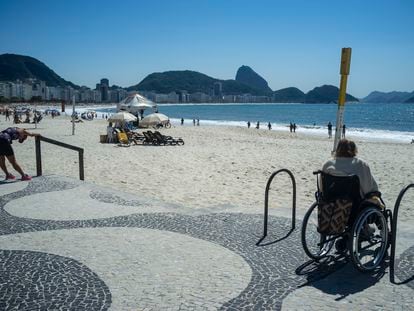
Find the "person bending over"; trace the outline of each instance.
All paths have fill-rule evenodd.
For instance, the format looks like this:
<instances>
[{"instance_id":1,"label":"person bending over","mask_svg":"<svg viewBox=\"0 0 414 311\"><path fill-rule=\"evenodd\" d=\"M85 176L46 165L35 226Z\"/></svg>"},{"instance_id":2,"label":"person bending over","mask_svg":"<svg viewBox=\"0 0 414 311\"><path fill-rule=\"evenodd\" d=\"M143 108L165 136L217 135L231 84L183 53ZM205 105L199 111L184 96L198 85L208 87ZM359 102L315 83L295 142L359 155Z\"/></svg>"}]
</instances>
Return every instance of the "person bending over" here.
<instances>
[{"instance_id":1,"label":"person bending over","mask_svg":"<svg viewBox=\"0 0 414 311\"><path fill-rule=\"evenodd\" d=\"M13 140L18 140L20 144L26 140L28 136L38 136L39 134L30 133L24 129L15 127L10 127L0 132L0 167L4 172L6 176L6 180L10 180L15 179L15 176L8 171L5 162L6 157L10 163L13 167L21 176L21 180L31 180L31 177L25 173L17 162L14 153L13 149L11 145Z\"/></svg>"}]
</instances>

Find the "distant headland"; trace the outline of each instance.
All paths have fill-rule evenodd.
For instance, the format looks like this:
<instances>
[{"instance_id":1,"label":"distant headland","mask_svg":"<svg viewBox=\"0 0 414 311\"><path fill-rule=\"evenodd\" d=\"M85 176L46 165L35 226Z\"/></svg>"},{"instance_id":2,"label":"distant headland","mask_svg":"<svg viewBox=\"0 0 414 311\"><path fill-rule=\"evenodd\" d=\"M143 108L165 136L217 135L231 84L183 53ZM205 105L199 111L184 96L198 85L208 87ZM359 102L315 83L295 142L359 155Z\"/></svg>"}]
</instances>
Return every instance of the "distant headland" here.
<instances>
[{"instance_id":1,"label":"distant headland","mask_svg":"<svg viewBox=\"0 0 414 311\"><path fill-rule=\"evenodd\" d=\"M158 73L151 73L134 86L122 87L114 85L110 86L108 79L101 79L94 89L78 85L64 79L42 62L32 57L14 54L1 54L0 59L0 101L38 100L49 101L70 101L74 95L78 102L95 103L111 103L120 101L131 92L139 92L153 101L159 103L275 103L336 103L338 96L338 87L330 85L319 86L306 93L295 87L289 87L273 91L268 85L266 80L248 66L243 65L238 69L234 79L224 80L211 77L199 72L186 70L180 71L169 71ZM364 98L360 102L406 102L414 102L414 92L393 92L394 94L374 92ZM357 102L361 100L347 93L346 98L347 102Z\"/></svg>"}]
</instances>

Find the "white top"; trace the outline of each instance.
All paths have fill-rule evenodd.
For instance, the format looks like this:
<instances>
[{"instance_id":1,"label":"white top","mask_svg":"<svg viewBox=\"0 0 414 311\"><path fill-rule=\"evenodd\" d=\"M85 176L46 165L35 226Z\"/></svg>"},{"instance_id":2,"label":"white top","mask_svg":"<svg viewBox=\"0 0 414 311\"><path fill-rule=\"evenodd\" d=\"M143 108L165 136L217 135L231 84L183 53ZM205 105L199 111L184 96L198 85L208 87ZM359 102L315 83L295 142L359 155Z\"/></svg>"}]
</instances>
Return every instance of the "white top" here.
<instances>
[{"instance_id":1,"label":"white top","mask_svg":"<svg viewBox=\"0 0 414 311\"><path fill-rule=\"evenodd\" d=\"M361 190L363 195L373 191L378 191L378 186L374 178L371 173L370 169L367 163L360 159L353 157L354 158L346 157L337 157L336 159L330 160L326 162L323 166L322 171L329 174L342 176L347 175L357 175L359 179L360 183Z\"/></svg>"}]
</instances>

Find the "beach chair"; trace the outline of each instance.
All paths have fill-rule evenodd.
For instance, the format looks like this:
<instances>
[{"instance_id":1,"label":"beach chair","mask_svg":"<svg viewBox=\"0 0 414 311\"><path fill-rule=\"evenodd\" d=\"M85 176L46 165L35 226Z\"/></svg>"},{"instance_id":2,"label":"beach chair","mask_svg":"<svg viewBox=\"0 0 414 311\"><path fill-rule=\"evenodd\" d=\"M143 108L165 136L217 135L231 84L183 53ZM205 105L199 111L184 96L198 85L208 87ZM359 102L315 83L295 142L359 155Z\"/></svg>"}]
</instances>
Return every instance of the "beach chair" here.
<instances>
[{"instance_id":1,"label":"beach chair","mask_svg":"<svg viewBox=\"0 0 414 311\"><path fill-rule=\"evenodd\" d=\"M147 131L143 132L144 137L143 144L146 145L150 144L153 145L159 145L159 143L157 139L156 139L151 131Z\"/></svg>"},{"instance_id":2,"label":"beach chair","mask_svg":"<svg viewBox=\"0 0 414 311\"><path fill-rule=\"evenodd\" d=\"M117 132L117 137L119 142L118 146L127 147L131 146L130 145L130 144L127 134L123 132L119 132L118 134Z\"/></svg>"},{"instance_id":3,"label":"beach chair","mask_svg":"<svg viewBox=\"0 0 414 311\"><path fill-rule=\"evenodd\" d=\"M173 138L172 136L162 135L160 132L156 131L155 130L154 135L159 142L164 145L184 145L184 142L182 138Z\"/></svg>"},{"instance_id":4,"label":"beach chair","mask_svg":"<svg viewBox=\"0 0 414 311\"><path fill-rule=\"evenodd\" d=\"M127 132L128 138L129 140L133 142L137 145L138 144L143 144L146 138L145 137L145 136L139 133L133 132L129 132L128 134Z\"/></svg>"}]
</instances>

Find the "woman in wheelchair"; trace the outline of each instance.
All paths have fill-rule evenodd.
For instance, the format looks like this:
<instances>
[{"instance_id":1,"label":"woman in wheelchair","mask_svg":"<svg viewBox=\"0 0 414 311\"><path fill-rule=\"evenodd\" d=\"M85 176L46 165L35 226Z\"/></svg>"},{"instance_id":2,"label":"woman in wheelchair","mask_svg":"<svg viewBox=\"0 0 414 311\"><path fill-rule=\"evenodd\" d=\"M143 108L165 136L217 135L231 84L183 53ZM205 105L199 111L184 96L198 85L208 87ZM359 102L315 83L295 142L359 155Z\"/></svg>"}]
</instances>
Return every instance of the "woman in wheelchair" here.
<instances>
[{"instance_id":1,"label":"woman in wheelchair","mask_svg":"<svg viewBox=\"0 0 414 311\"><path fill-rule=\"evenodd\" d=\"M321 171L313 172L319 176L317 184L316 201L307 212L304 218L302 228L302 243L306 254L314 260L318 260L328 255L334 244L337 252L345 254L348 249L352 261L357 268L362 271L371 271L381 264L388 246L388 227L387 220L390 213L386 211L376 182L367 163L356 157L357 149L355 143L349 140L344 139L339 142L334 159L326 162L323 166Z\"/></svg>"}]
</instances>

